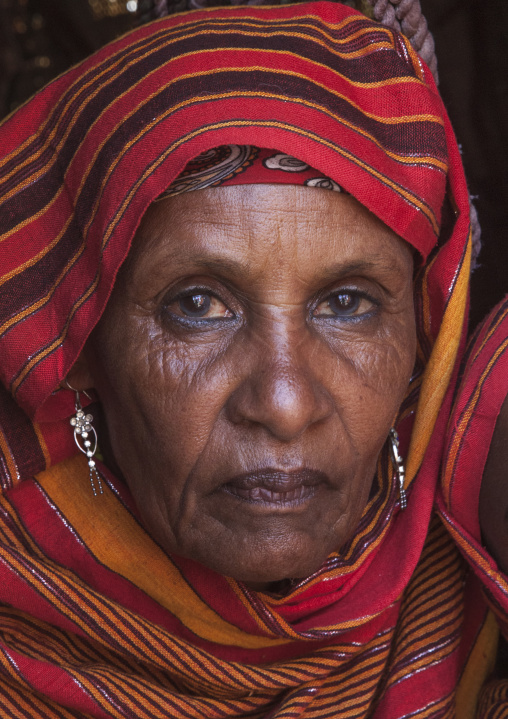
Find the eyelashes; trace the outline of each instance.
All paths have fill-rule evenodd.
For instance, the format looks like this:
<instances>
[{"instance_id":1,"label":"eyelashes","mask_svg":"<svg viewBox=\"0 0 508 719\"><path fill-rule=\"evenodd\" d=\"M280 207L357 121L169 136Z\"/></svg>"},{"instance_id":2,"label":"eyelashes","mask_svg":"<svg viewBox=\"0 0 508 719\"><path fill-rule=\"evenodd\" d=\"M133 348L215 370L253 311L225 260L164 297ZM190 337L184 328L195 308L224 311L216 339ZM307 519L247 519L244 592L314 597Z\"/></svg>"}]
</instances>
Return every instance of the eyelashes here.
<instances>
[{"instance_id":1,"label":"eyelashes","mask_svg":"<svg viewBox=\"0 0 508 719\"><path fill-rule=\"evenodd\" d=\"M184 288L180 291L167 293L160 304L159 315L162 322L189 331L197 331L211 329L220 329L238 318L237 313L232 310L230 306L232 302L221 298L217 292L212 291L210 287L193 286Z\"/></svg>"},{"instance_id":2,"label":"eyelashes","mask_svg":"<svg viewBox=\"0 0 508 719\"><path fill-rule=\"evenodd\" d=\"M162 303L162 313L164 317L182 324L203 326L208 325L216 326L222 321L230 321L238 318L238 314L230 307L228 301L221 298L208 287L192 287L175 294L166 295ZM353 320L360 321L371 317L380 304L377 300L364 292L348 288L329 293L326 297L312 303L310 314L310 319L341 320Z\"/></svg>"}]
</instances>

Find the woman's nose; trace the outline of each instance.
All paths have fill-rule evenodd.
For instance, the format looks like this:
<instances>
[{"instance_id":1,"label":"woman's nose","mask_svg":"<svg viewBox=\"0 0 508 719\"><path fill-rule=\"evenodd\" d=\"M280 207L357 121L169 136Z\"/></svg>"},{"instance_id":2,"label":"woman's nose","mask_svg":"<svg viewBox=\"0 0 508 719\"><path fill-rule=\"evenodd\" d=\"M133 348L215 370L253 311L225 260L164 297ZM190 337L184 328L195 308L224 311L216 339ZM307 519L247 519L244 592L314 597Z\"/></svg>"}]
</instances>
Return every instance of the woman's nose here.
<instances>
[{"instance_id":1,"label":"woman's nose","mask_svg":"<svg viewBox=\"0 0 508 719\"><path fill-rule=\"evenodd\" d=\"M245 347L245 353L250 355L248 363L250 371L232 394L227 405L229 420L235 423L246 423L258 425L267 429L271 435L282 441L290 441L297 438L310 426L325 420L333 412L333 401L331 395L319 380L316 365L320 364L319 353L311 349L309 340L296 342L293 336L293 341L283 342L260 342L258 346Z\"/></svg>"}]
</instances>

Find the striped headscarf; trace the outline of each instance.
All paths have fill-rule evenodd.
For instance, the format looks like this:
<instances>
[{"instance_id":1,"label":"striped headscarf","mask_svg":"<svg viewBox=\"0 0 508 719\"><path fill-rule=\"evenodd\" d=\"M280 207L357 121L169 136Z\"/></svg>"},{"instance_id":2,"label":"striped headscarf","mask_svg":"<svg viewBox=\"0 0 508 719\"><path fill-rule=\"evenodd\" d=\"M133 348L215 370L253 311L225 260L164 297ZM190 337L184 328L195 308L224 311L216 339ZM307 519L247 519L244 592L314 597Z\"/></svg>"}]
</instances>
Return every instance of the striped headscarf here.
<instances>
[{"instance_id":1,"label":"striped headscarf","mask_svg":"<svg viewBox=\"0 0 508 719\"><path fill-rule=\"evenodd\" d=\"M9 707L9 716L66 717L452 717L459 677L473 654L487 611L476 584L464 589L464 566L457 549L433 511L437 479L459 355L463 349L470 257L469 201L457 145L432 76L405 39L344 6L324 2L283 7L211 9L163 19L121 38L53 82L1 127L0 186L0 349L3 392L0 404L0 464L3 487L0 561L0 706ZM225 146L274 148L301 161L349 192L416 249L423 262L415 283L418 329L418 367L397 421L407 465L408 509L400 513L388 456L379 458L378 490L367 505L355 537L312 576L281 598L259 593L187 560L166 556L144 531L124 485L102 466L106 493L95 501L89 490L86 466L74 453L67 419L72 411L72 393L57 390L103 311L135 231L147 206L168 190L193 158ZM467 609L471 630L461 633L461 621ZM475 673L482 680L488 667L482 665Z\"/></svg>"}]
</instances>

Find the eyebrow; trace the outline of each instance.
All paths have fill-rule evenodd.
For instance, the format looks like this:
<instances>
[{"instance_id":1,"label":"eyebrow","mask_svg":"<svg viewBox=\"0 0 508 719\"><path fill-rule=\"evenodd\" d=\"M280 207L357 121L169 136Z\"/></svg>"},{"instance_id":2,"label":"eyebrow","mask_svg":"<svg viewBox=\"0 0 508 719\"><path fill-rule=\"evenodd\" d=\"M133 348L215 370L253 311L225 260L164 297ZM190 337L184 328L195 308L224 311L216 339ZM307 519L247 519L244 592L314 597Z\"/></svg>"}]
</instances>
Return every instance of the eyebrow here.
<instances>
[{"instance_id":1,"label":"eyebrow","mask_svg":"<svg viewBox=\"0 0 508 719\"><path fill-rule=\"evenodd\" d=\"M394 256L388 262L384 256L372 256L374 257L345 263L335 263L327 266L323 277L332 279L338 276L344 276L370 271L380 272L387 275L391 274L399 269L400 265Z\"/></svg>"},{"instance_id":2,"label":"eyebrow","mask_svg":"<svg viewBox=\"0 0 508 719\"><path fill-rule=\"evenodd\" d=\"M330 281L339 277L369 271L381 272L388 275L398 268L398 264L395 258L391 258L388 262L384 256L375 255L368 258L347 262L336 262L325 267L324 272L320 273L320 280ZM248 263L244 263L229 258L217 256L205 257L196 256L192 259L197 265L214 273L221 274L225 272L231 278L241 277L245 275L249 267Z\"/></svg>"},{"instance_id":3,"label":"eyebrow","mask_svg":"<svg viewBox=\"0 0 508 719\"><path fill-rule=\"evenodd\" d=\"M209 257L205 258L195 258L196 263L213 272L223 272L224 270L232 277L239 277L244 275L248 269L248 263L238 262L240 261L219 257Z\"/></svg>"}]
</instances>

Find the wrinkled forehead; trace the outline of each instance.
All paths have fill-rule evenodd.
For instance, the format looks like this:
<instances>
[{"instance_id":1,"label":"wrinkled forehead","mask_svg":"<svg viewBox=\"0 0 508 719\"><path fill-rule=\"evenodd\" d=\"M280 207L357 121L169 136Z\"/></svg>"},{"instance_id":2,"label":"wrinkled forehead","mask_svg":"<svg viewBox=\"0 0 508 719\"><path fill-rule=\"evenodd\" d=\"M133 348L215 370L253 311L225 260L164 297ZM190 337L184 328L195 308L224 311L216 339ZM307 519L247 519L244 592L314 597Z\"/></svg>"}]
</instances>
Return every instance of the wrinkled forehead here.
<instances>
[{"instance_id":1,"label":"wrinkled forehead","mask_svg":"<svg viewBox=\"0 0 508 719\"><path fill-rule=\"evenodd\" d=\"M299 292L306 298L331 283L348 280L393 287L402 278L409 286L412 282L413 249L349 194L324 188L282 183L240 184L210 187L162 198L150 206L139 227L112 293L117 303L120 294L126 303L157 296L177 278L200 277L199 282L223 282L252 297L252 292L261 292L257 301L264 302L289 288L294 303Z\"/></svg>"},{"instance_id":2,"label":"wrinkled forehead","mask_svg":"<svg viewBox=\"0 0 508 719\"><path fill-rule=\"evenodd\" d=\"M244 220L250 212L262 217L262 223L267 225L279 221L286 226L288 218L280 219L287 211L293 221L296 212L305 226L323 227L327 221L334 223L334 213L344 214L344 208L348 208L346 224L352 237L358 223L370 226L371 238L368 255L374 256L378 250L375 245L376 231L382 227L394 237L399 238L369 210L363 207L339 184L302 160L277 150L246 145L223 145L204 152L190 161L179 175L148 209L137 232L144 242L142 252L152 254L154 241L167 243L181 215L185 216L184 227L195 224L199 227L198 235L203 236L203 227L221 227L226 232L237 210ZM328 191L349 198L349 205L325 203L315 189ZM132 267L133 255L138 255L140 238L137 237L123 266ZM279 191L282 186L309 188L304 194ZM177 244L179 251L190 252L192 248L182 247L186 242L179 227ZM239 187L249 191L236 194L216 192L231 187ZM400 239L410 250L411 255L418 261L418 255L412 246ZM183 195L197 192L196 196L182 202ZM177 198L172 203L164 202L169 198ZM263 186L269 186L266 193L262 191ZM202 193L210 188L213 193ZM246 233L251 236L252 226Z\"/></svg>"}]
</instances>

